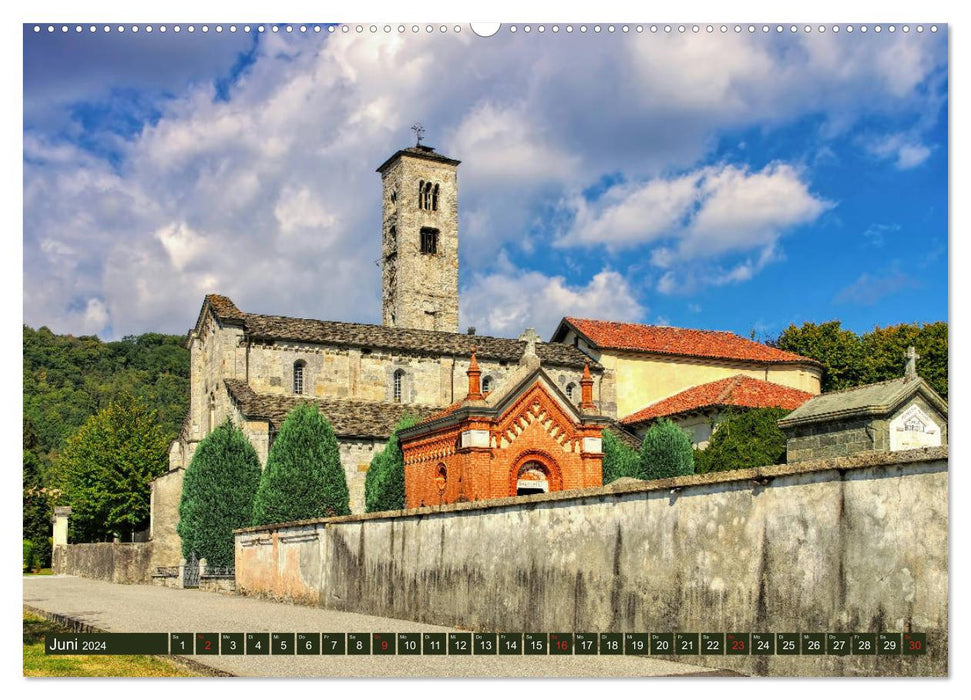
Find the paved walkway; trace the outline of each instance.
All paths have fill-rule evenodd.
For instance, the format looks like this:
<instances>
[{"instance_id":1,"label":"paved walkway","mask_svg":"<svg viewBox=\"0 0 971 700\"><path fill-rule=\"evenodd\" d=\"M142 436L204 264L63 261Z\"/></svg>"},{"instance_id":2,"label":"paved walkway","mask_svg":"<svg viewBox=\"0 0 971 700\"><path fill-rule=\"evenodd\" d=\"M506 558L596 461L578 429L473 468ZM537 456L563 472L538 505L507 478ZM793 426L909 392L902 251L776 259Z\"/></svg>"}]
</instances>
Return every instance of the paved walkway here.
<instances>
[{"instance_id":1,"label":"paved walkway","mask_svg":"<svg viewBox=\"0 0 971 700\"><path fill-rule=\"evenodd\" d=\"M454 629L389 618L376 617L193 590L181 590L149 585L121 585L69 576L31 577L23 579L23 603L39 609L68 616L110 632L273 632L448 632ZM624 677L690 675L737 675L729 671L723 674L708 668L647 657L579 656L340 656L193 656L194 660L237 676L320 677Z\"/></svg>"}]
</instances>

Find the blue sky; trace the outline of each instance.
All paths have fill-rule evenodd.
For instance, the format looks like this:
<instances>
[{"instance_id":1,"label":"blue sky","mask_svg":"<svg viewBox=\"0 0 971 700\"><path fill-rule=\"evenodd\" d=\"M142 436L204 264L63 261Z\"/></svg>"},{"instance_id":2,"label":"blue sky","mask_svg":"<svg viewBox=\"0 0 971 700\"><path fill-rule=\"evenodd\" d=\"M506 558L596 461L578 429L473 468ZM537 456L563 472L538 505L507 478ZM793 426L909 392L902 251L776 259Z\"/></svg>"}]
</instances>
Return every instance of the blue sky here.
<instances>
[{"instance_id":1,"label":"blue sky","mask_svg":"<svg viewBox=\"0 0 971 700\"><path fill-rule=\"evenodd\" d=\"M486 40L468 33L265 33L36 33L24 27L24 322L64 332L112 337L148 331L183 332L193 323L205 292L227 293L245 311L371 322L380 319L380 179L373 169L395 150L412 144L411 123L425 123L428 143L460 161L461 326L514 337L527 325L548 336L564 314L775 335L791 323L837 319L861 333L876 325L947 320L947 31L859 33L755 33L614 34L504 31Z\"/></svg>"}]
</instances>

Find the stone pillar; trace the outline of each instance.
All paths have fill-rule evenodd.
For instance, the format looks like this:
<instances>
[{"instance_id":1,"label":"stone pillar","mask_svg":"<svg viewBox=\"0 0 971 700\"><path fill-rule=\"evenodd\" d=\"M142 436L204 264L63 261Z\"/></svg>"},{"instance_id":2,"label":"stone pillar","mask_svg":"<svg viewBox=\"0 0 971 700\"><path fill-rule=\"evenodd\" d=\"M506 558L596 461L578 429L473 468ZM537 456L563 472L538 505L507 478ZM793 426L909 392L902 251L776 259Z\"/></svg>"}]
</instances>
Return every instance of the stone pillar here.
<instances>
[{"instance_id":1,"label":"stone pillar","mask_svg":"<svg viewBox=\"0 0 971 700\"><path fill-rule=\"evenodd\" d=\"M54 508L53 521L53 547L68 545L68 526L69 518L72 513L72 508L69 506L59 506Z\"/></svg>"}]
</instances>

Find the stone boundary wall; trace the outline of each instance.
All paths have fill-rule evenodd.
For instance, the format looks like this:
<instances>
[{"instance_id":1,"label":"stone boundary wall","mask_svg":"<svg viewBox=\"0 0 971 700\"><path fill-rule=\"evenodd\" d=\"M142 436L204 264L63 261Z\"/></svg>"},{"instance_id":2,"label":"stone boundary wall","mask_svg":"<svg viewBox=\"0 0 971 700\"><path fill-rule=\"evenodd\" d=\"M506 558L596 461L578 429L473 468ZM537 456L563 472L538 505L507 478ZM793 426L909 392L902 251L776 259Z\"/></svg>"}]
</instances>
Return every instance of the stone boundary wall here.
<instances>
[{"instance_id":1,"label":"stone boundary wall","mask_svg":"<svg viewBox=\"0 0 971 700\"><path fill-rule=\"evenodd\" d=\"M55 546L52 553L52 569L55 574L66 574L116 583L152 583L152 574L154 570L152 541L137 543L89 543L62 545Z\"/></svg>"},{"instance_id":2,"label":"stone boundary wall","mask_svg":"<svg viewBox=\"0 0 971 700\"><path fill-rule=\"evenodd\" d=\"M236 531L237 592L342 610L485 631L925 632L928 640L927 656L691 656L692 662L761 675L794 676L883 675L941 676L947 674L948 612L948 468L946 447L894 453L866 453L850 457L467 504L334 518Z\"/></svg>"}]
</instances>

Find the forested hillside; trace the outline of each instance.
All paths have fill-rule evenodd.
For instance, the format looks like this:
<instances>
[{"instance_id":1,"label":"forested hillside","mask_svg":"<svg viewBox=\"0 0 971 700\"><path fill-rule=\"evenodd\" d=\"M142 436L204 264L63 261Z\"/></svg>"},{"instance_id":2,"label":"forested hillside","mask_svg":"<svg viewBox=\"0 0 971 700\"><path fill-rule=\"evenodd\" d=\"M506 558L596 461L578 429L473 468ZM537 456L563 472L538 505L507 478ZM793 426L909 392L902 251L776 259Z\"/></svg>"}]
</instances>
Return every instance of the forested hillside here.
<instances>
[{"instance_id":1,"label":"forested hillside","mask_svg":"<svg viewBox=\"0 0 971 700\"><path fill-rule=\"evenodd\" d=\"M189 352L183 346L184 337L154 333L126 337L119 341L103 342L94 336L57 335L44 326L36 330L23 326L24 387L23 392L25 431L33 434L31 449L38 459L41 474L45 475L67 439L91 416L126 395L142 399L146 405L157 411L158 421L166 440L176 437L187 410L189 390Z\"/></svg>"}]
</instances>

